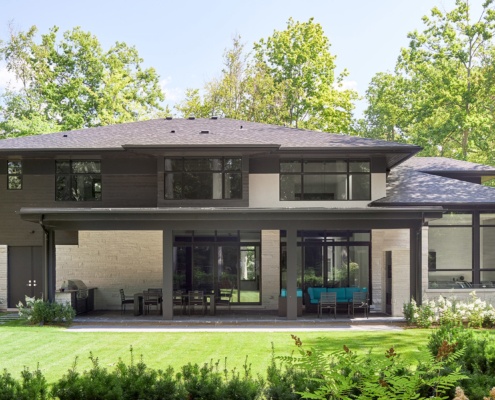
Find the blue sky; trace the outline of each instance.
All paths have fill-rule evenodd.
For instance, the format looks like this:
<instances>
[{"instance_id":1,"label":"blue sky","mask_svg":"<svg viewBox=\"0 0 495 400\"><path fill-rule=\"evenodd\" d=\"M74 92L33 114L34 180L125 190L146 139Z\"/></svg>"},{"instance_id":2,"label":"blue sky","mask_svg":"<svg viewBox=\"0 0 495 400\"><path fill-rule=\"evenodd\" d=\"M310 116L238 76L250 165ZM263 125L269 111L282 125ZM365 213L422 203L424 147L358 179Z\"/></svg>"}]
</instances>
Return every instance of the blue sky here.
<instances>
[{"instance_id":1,"label":"blue sky","mask_svg":"<svg viewBox=\"0 0 495 400\"><path fill-rule=\"evenodd\" d=\"M189 87L202 87L206 81L218 76L222 67L222 55L225 49L231 46L233 36L239 34L249 50L257 40L270 36L274 30L283 30L289 18L300 21L306 21L311 17L321 24L332 45L331 52L336 55L337 73L346 67L349 73L347 85L354 88L363 96L371 79L376 72L392 71L400 49L408 44L407 33L415 29L422 30L423 26L421 18L435 6L449 10L453 7L454 0L249 0L242 1L228 0L184 0L180 1L136 0L0 0L0 39L7 39L9 21L19 30L26 30L35 24L43 34L56 24L63 31L79 26L97 36L105 49L117 41L122 41L137 48L146 66L152 66L158 71L167 99L166 103L172 106L182 98L185 89ZM0 89L9 78L4 69L4 65L0 63ZM355 110L359 116L365 105L362 101Z\"/></svg>"}]
</instances>

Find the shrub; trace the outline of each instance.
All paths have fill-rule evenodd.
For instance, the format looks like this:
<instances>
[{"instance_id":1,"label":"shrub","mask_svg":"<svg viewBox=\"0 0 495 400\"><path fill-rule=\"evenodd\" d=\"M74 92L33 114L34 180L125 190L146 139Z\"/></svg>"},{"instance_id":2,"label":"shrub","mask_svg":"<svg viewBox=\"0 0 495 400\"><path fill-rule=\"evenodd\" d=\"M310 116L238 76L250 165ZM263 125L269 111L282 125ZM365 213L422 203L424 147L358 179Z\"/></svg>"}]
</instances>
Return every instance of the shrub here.
<instances>
[{"instance_id":1,"label":"shrub","mask_svg":"<svg viewBox=\"0 0 495 400\"><path fill-rule=\"evenodd\" d=\"M464 322L473 328L492 327L495 325L495 310L493 306L476 297L475 292L471 292L468 302L455 301L455 298L451 299L446 299L441 295L437 302L425 300L421 306L417 305L413 298L410 303L404 304L403 309L404 316L408 324L416 324L422 328L430 328L435 321L441 325L445 324L449 326L453 326L460 325Z\"/></svg>"},{"instance_id":2,"label":"shrub","mask_svg":"<svg viewBox=\"0 0 495 400\"><path fill-rule=\"evenodd\" d=\"M13 399L20 400L44 400L48 398L48 386L46 380L39 369L39 368L32 372L31 373L26 367L21 374L22 381L20 382L15 379L5 369L2 375L0 375L0 400L9 400Z\"/></svg>"},{"instance_id":3,"label":"shrub","mask_svg":"<svg viewBox=\"0 0 495 400\"><path fill-rule=\"evenodd\" d=\"M26 319L29 323L42 325L47 324L60 323L71 324L75 316L75 310L68 304L64 304L48 302L38 299L25 296L25 305L20 301L17 306L19 310L20 317Z\"/></svg>"},{"instance_id":4,"label":"shrub","mask_svg":"<svg viewBox=\"0 0 495 400\"><path fill-rule=\"evenodd\" d=\"M456 386L457 382L466 377L460 373L460 367L449 371L446 367L446 363L452 363L462 356L462 351L456 351L450 347L446 347L443 353L444 357L439 358L430 356L427 361L420 364L415 368L403 360L392 347L386 352L383 358L372 358L370 354L359 356L346 347L341 351L325 356L317 350L303 350L301 340L295 338L297 344L300 349L300 356L297 360L297 364L307 371L315 373L317 377L309 379L318 383L317 390L306 390L301 393L303 398L320 399L348 399L352 398L375 399L439 399Z\"/></svg>"}]
</instances>

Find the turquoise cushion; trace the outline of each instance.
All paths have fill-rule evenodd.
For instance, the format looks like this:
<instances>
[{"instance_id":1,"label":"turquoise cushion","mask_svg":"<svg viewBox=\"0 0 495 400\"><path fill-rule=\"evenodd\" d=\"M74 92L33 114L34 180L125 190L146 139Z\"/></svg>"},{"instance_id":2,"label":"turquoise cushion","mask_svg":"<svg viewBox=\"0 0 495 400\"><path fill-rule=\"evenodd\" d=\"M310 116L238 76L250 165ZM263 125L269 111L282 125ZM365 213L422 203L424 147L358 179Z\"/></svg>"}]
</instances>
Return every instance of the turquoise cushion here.
<instances>
[{"instance_id":1,"label":"turquoise cushion","mask_svg":"<svg viewBox=\"0 0 495 400\"><path fill-rule=\"evenodd\" d=\"M319 302L320 296L322 292L326 292L326 288L316 287L311 287L309 288L308 289L308 293L310 297L310 302L314 304L316 304Z\"/></svg>"},{"instance_id":2,"label":"turquoise cushion","mask_svg":"<svg viewBox=\"0 0 495 400\"><path fill-rule=\"evenodd\" d=\"M285 289L281 289L281 295L279 296L283 297L287 297L287 290ZM303 297L303 293L302 289L297 289L297 297Z\"/></svg>"},{"instance_id":3,"label":"turquoise cushion","mask_svg":"<svg viewBox=\"0 0 495 400\"><path fill-rule=\"evenodd\" d=\"M350 287L346 288L346 295L349 300L352 300L353 296L353 293L362 291L361 290L361 288L357 287Z\"/></svg>"},{"instance_id":4,"label":"turquoise cushion","mask_svg":"<svg viewBox=\"0 0 495 400\"><path fill-rule=\"evenodd\" d=\"M335 290L337 294L337 302L345 302L347 301L346 292L346 288L335 288Z\"/></svg>"}]
</instances>

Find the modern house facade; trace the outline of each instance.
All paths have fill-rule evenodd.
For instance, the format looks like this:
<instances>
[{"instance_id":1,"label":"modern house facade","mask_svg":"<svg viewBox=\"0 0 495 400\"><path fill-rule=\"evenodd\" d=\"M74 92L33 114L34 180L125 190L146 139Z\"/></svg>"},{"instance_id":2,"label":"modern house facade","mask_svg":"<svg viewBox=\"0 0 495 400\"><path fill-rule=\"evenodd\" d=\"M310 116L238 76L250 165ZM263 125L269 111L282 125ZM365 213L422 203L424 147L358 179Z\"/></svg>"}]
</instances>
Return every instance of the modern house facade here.
<instances>
[{"instance_id":1,"label":"modern house facade","mask_svg":"<svg viewBox=\"0 0 495 400\"><path fill-rule=\"evenodd\" d=\"M368 292L372 310L401 316L403 302L450 293L463 297L475 289L479 295L495 301L495 189L481 184L495 176L495 168L448 159L414 157L422 149L411 145L227 119L173 119L169 118L0 141L0 220L0 296L10 308L27 295L53 299L65 280L78 279L95 288L95 309L120 309L119 288L131 294L153 286L163 288L163 319L173 319L173 290L233 290L231 307L278 310L281 290L285 289L287 319L298 318L298 289L304 293L311 287L362 288Z\"/></svg>"}]
</instances>

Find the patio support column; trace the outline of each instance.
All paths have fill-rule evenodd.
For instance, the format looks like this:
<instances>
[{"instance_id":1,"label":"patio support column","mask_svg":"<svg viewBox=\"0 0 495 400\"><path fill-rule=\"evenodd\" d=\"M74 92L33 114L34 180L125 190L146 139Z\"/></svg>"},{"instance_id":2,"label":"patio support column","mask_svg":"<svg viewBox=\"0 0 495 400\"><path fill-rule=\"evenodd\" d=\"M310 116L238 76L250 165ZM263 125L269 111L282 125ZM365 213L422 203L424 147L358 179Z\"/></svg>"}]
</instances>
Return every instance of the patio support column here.
<instances>
[{"instance_id":1,"label":"patio support column","mask_svg":"<svg viewBox=\"0 0 495 400\"><path fill-rule=\"evenodd\" d=\"M163 231L163 244L162 248L163 252L163 286L162 290L163 294L162 298L163 318L165 320L173 320L173 237L171 228L165 228Z\"/></svg>"},{"instance_id":2,"label":"patio support column","mask_svg":"<svg viewBox=\"0 0 495 400\"><path fill-rule=\"evenodd\" d=\"M42 288L44 301L55 302L56 270L56 258L55 235L55 230L44 230L43 241L43 253L42 268L43 286Z\"/></svg>"},{"instance_id":3,"label":"patio support column","mask_svg":"<svg viewBox=\"0 0 495 400\"><path fill-rule=\"evenodd\" d=\"M419 306L422 302L422 249L421 245L422 241L422 228L420 223L410 229L410 290L411 298L414 298Z\"/></svg>"},{"instance_id":4,"label":"patio support column","mask_svg":"<svg viewBox=\"0 0 495 400\"><path fill-rule=\"evenodd\" d=\"M287 234L287 303L287 320L297 320L297 230L294 228L290 228L286 230Z\"/></svg>"}]
</instances>

